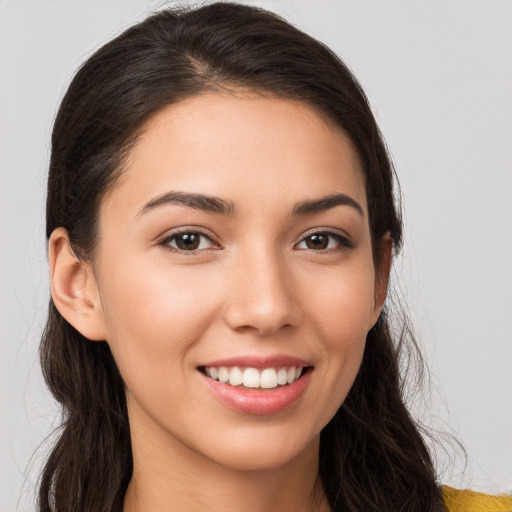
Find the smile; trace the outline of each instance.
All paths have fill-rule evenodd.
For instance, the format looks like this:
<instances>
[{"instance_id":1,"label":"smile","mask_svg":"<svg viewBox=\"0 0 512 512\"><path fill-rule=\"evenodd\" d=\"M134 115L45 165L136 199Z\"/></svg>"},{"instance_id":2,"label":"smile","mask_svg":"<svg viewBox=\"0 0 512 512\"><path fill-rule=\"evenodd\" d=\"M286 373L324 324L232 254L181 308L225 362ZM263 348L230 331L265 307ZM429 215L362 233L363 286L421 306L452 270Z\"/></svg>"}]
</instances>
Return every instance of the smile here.
<instances>
[{"instance_id":1,"label":"smile","mask_svg":"<svg viewBox=\"0 0 512 512\"><path fill-rule=\"evenodd\" d=\"M267 415L280 413L286 411L297 403L308 388L315 368L311 361L284 354L276 354L267 356L249 355L242 355L207 362L197 367L203 383L209 391L221 404L238 413L253 415Z\"/></svg>"},{"instance_id":2,"label":"smile","mask_svg":"<svg viewBox=\"0 0 512 512\"><path fill-rule=\"evenodd\" d=\"M300 366L274 368L272 367L259 369L251 367L242 368L238 366L229 367L223 366L218 367L205 367L204 372L207 376L214 380L233 386L241 386L248 388L274 389L280 386L290 385L300 378L304 368Z\"/></svg>"}]
</instances>

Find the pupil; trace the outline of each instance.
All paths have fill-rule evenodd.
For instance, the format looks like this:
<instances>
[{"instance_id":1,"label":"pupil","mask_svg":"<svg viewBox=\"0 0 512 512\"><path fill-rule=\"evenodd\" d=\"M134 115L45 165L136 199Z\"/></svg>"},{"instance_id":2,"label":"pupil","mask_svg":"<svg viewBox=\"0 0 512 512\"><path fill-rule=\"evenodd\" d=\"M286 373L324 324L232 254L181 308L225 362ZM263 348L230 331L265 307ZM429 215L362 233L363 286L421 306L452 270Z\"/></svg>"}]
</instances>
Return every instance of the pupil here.
<instances>
[{"instance_id":1,"label":"pupil","mask_svg":"<svg viewBox=\"0 0 512 512\"><path fill-rule=\"evenodd\" d=\"M200 238L197 234L193 233L184 233L177 238L176 243L179 249L186 250L194 250L198 248L200 240Z\"/></svg>"},{"instance_id":2,"label":"pupil","mask_svg":"<svg viewBox=\"0 0 512 512\"><path fill-rule=\"evenodd\" d=\"M306 244L307 245L309 249L314 249L319 250L326 249L328 245L328 238L326 235L320 234L314 234L316 235L312 235L307 239Z\"/></svg>"}]
</instances>

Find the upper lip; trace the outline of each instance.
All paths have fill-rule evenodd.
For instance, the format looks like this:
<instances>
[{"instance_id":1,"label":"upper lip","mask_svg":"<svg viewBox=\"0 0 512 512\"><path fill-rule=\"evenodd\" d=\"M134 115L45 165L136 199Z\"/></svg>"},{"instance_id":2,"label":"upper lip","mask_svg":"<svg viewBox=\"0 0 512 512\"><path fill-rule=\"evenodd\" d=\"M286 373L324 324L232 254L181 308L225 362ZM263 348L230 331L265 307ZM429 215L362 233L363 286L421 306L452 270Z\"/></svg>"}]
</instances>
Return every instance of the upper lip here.
<instances>
[{"instance_id":1,"label":"upper lip","mask_svg":"<svg viewBox=\"0 0 512 512\"><path fill-rule=\"evenodd\" d=\"M236 366L249 367L260 369L267 368L294 367L305 367L312 366L311 362L294 356L286 355L273 355L269 356L247 355L245 356L234 356L229 358L213 360L199 366L202 367L232 367Z\"/></svg>"}]
</instances>

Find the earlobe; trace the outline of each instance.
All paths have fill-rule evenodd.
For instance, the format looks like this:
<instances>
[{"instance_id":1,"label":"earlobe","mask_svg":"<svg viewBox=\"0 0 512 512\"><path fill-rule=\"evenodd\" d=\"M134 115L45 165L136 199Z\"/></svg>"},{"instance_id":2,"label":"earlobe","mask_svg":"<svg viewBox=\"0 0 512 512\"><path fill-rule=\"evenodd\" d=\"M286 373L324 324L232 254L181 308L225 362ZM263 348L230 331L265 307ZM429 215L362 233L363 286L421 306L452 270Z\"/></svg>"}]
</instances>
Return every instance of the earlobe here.
<instances>
[{"instance_id":1,"label":"earlobe","mask_svg":"<svg viewBox=\"0 0 512 512\"><path fill-rule=\"evenodd\" d=\"M96 279L91 265L80 260L74 252L70 244L67 231L63 228L57 228L49 238L49 264L52 300L63 317L85 337L92 340L104 340L106 336L100 297Z\"/></svg>"}]
</instances>

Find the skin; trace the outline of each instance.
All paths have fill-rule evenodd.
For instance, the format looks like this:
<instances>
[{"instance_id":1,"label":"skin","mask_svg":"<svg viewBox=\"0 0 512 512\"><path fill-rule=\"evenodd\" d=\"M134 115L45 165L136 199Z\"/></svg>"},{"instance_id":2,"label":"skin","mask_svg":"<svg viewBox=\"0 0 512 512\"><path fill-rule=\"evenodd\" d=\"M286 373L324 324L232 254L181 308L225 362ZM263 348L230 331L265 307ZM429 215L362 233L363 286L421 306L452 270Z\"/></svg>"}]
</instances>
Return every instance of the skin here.
<instances>
[{"instance_id":1,"label":"skin","mask_svg":"<svg viewBox=\"0 0 512 512\"><path fill-rule=\"evenodd\" d=\"M386 292L386 272L376 272L373 260L364 180L357 155L348 137L303 103L261 96L207 93L168 107L149 120L127 161L121 177L101 206L99 243L92 263L78 261L70 249L66 232L60 227L49 240L53 299L64 317L90 340L107 340L125 382L134 457L134 472L125 501L125 511L167 511L171 503L175 510L263 511L272 510L329 510L317 481L319 434L347 396L361 363L367 332L378 319ZM206 362L239 355L267 356L287 354L309 361L313 367L304 394L291 407L272 415L247 415L226 407L207 388L198 367ZM223 214L169 202L145 209L146 205L170 191L216 196L231 203L236 213ZM335 194L345 194L360 206L340 205L307 214L292 215L297 204ZM176 231L201 231L206 235L197 250L178 251ZM310 234L332 232L326 249L311 248ZM390 241L385 242L389 261Z\"/></svg>"}]
</instances>

